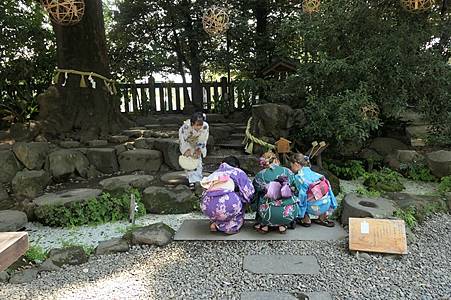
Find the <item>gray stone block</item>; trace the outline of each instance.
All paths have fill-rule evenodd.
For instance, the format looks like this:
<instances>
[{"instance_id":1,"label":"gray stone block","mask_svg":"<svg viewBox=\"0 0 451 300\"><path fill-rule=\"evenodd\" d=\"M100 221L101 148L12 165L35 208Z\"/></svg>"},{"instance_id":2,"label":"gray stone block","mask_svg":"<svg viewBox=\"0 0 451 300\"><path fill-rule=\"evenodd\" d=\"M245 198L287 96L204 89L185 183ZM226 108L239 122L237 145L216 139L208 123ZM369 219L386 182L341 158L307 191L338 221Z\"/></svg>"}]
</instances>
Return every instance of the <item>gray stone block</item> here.
<instances>
[{"instance_id":1,"label":"gray stone block","mask_svg":"<svg viewBox=\"0 0 451 300\"><path fill-rule=\"evenodd\" d=\"M392 201L381 197L377 198L370 198L361 196L355 193L351 193L346 195L343 201L342 224L347 225L350 217L361 218L369 217L376 218L391 218L396 208Z\"/></svg>"},{"instance_id":2,"label":"gray stone block","mask_svg":"<svg viewBox=\"0 0 451 300\"><path fill-rule=\"evenodd\" d=\"M257 255L253 256L245 256L243 260L243 269L251 272L255 274L309 274L315 275L319 273L320 268L318 264L317 259L313 256L285 255Z\"/></svg>"}]
</instances>

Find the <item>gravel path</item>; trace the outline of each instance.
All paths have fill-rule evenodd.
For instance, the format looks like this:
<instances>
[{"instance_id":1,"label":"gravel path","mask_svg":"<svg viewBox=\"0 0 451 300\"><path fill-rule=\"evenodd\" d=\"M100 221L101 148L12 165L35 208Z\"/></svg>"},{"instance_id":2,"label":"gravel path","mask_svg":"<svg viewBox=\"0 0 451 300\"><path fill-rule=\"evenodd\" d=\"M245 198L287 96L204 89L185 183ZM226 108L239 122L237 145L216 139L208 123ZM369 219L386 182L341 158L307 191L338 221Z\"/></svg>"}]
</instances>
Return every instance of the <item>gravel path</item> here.
<instances>
[{"instance_id":1,"label":"gravel path","mask_svg":"<svg viewBox=\"0 0 451 300\"><path fill-rule=\"evenodd\" d=\"M85 265L74 267L69 267L62 271L44 274L31 284L19 285L0 285L0 299L136 299L239 299L240 292L249 291L278 291L292 293L323 291L329 292L335 299L451 299L451 215L435 215L416 231L417 243L409 246L410 253L403 257L379 255L374 255L364 258L349 254L346 241L320 242L316 241L276 242L175 242L164 248L149 247L132 249L129 253L93 258ZM323 271L322 275L309 276L303 275L254 275L241 269L243 256L253 254L276 254L315 255Z\"/></svg>"}]
</instances>

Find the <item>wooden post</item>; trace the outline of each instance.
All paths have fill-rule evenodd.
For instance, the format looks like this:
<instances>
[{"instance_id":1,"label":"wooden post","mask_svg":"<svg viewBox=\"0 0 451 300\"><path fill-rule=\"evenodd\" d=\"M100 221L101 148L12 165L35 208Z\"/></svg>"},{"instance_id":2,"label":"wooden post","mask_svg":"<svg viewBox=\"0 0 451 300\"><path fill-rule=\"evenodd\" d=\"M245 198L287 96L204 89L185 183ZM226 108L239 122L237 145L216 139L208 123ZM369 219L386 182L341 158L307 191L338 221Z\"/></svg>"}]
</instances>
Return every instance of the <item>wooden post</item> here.
<instances>
[{"instance_id":1,"label":"wooden post","mask_svg":"<svg viewBox=\"0 0 451 300\"><path fill-rule=\"evenodd\" d=\"M177 84L176 87L175 91L176 103L176 111L181 111L181 105L180 92L180 88Z\"/></svg>"},{"instance_id":2,"label":"wooden post","mask_svg":"<svg viewBox=\"0 0 451 300\"><path fill-rule=\"evenodd\" d=\"M132 84L134 85L131 85L132 99L133 109L133 113L137 113L139 109L138 108L138 97L137 88L136 84Z\"/></svg>"},{"instance_id":3,"label":"wooden post","mask_svg":"<svg viewBox=\"0 0 451 300\"><path fill-rule=\"evenodd\" d=\"M150 75L148 84L149 86L149 96L150 106L149 104L150 109L150 113L154 113L156 112L156 108L155 89L155 79L151 76Z\"/></svg>"},{"instance_id":4,"label":"wooden post","mask_svg":"<svg viewBox=\"0 0 451 300\"><path fill-rule=\"evenodd\" d=\"M228 81L226 77L222 77L220 81L221 89L221 98L224 104L225 112L227 113L231 111L231 109L229 101L228 85Z\"/></svg>"},{"instance_id":5,"label":"wooden post","mask_svg":"<svg viewBox=\"0 0 451 300\"><path fill-rule=\"evenodd\" d=\"M171 84L168 84L167 88L168 100L168 108L170 114L173 110L172 93L172 88Z\"/></svg>"},{"instance_id":6,"label":"wooden post","mask_svg":"<svg viewBox=\"0 0 451 300\"><path fill-rule=\"evenodd\" d=\"M125 112L128 113L129 113L130 110L129 107L130 100L128 90L128 86L126 85L124 85L124 102Z\"/></svg>"},{"instance_id":7,"label":"wooden post","mask_svg":"<svg viewBox=\"0 0 451 300\"><path fill-rule=\"evenodd\" d=\"M148 112L148 101L146 93L144 84L140 86L140 94L141 98L140 109L142 112L142 113L147 114Z\"/></svg>"},{"instance_id":8,"label":"wooden post","mask_svg":"<svg viewBox=\"0 0 451 300\"><path fill-rule=\"evenodd\" d=\"M129 213L129 222L135 225L135 214L137 206L136 207L136 202L135 195L133 194L131 194L130 202Z\"/></svg>"},{"instance_id":9,"label":"wooden post","mask_svg":"<svg viewBox=\"0 0 451 300\"><path fill-rule=\"evenodd\" d=\"M24 232L2 232L0 235L0 272L5 270L12 264L25 254L28 249L28 233Z\"/></svg>"}]
</instances>

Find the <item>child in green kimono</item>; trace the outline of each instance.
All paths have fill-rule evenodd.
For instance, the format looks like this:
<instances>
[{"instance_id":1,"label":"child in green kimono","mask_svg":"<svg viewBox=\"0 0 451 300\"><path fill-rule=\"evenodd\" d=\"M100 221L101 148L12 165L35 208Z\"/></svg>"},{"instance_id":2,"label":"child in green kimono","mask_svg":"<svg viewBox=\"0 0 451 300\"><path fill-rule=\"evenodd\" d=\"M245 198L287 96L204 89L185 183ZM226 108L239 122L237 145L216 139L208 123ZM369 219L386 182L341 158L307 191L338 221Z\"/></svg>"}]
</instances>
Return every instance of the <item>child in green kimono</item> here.
<instances>
[{"instance_id":1,"label":"child in green kimono","mask_svg":"<svg viewBox=\"0 0 451 300\"><path fill-rule=\"evenodd\" d=\"M266 152L260 159L260 164L264 169L256 175L253 183L255 188L255 195L252 207L257 213L257 223L253 226L256 230L262 233L267 233L271 227L277 228L280 233L286 233L287 228L293 223L298 215L299 207L297 203L297 198L294 193L290 197L274 199L274 197L269 196L268 185L272 182L277 180L284 176L288 179L288 185L295 188L295 183L294 174L287 168L280 166L280 163L275 153L271 152Z\"/></svg>"}]
</instances>

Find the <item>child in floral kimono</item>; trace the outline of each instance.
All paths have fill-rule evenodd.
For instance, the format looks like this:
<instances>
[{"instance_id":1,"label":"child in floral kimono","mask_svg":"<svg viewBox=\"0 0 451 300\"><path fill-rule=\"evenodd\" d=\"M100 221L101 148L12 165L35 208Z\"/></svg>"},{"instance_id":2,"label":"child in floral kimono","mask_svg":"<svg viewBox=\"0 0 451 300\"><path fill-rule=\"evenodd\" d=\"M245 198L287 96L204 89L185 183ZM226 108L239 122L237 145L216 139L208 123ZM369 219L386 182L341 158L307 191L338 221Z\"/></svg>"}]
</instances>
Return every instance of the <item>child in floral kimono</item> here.
<instances>
[{"instance_id":1,"label":"child in floral kimono","mask_svg":"<svg viewBox=\"0 0 451 300\"><path fill-rule=\"evenodd\" d=\"M309 157L302 155L304 154L296 153L290 159L291 165L291 169L295 174L295 181L297 188L299 191L299 214L298 223L305 227L309 227L311 222L328 227L334 227L335 223L329 220L328 218L337 207L338 205L329 182L324 176L311 170L310 166ZM310 217L316 218L312 221Z\"/></svg>"},{"instance_id":2,"label":"child in floral kimono","mask_svg":"<svg viewBox=\"0 0 451 300\"><path fill-rule=\"evenodd\" d=\"M205 115L202 113L194 113L189 120L186 120L179 130L179 137L181 154L188 157L192 157L199 160L198 167L192 171L187 171L187 176L190 188L194 190L195 183L200 181L202 178L202 157L205 158L207 154L207 143L209 135L209 126L205 120Z\"/></svg>"},{"instance_id":3,"label":"child in floral kimono","mask_svg":"<svg viewBox=\"0 0 451 300\"><path fill-rule=\"evenodd\" d=\"M244 214L245 204L250 202L254 193L254 188L246 173L239 168L239 160L235 157L231 156L226 158L216 171L209 176L204 178L201 182L202 187L206 189L205 193L203 194L201 208L204 214L210 218L210 231L214 232L219 231L229 234L234 234L238 232L244 223Z\"/></svg>"}]
</instances>

